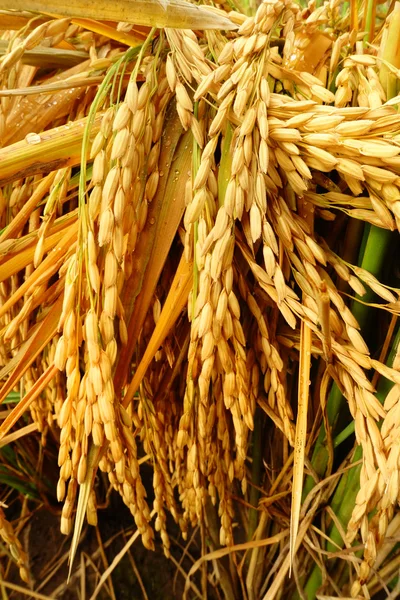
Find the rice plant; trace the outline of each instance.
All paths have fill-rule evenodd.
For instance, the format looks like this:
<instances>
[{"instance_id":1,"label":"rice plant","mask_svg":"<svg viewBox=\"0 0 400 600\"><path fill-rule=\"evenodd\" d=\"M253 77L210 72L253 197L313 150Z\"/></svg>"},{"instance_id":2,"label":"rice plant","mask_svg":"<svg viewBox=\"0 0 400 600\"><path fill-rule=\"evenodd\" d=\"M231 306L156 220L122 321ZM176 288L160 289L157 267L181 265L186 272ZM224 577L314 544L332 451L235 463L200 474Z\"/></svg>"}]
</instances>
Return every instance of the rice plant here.
<instances>
[{"instance_id":1,"label":"rice plant","mask_svg":"<svg viewBox=\"0 0 400 600\"><path fill-rule=\"evenodd\" d=\"M203 554L187 574L184 597L193 597L192 577L201 570L201 598L212 591L227 599L347 598L397 597L399 562L400 408L399 293L398 270L400 214L400 6L398 2L257 0L206 1L154 0L80 2L0 0L0 29L0 401L17 391L21 398L0 423L0 444L39 431L43 447L50 435L57 439L59 476L57 487L61 532L71 535L71 569L84 522L97 523L95 483L101 471L130 510L138 535L149 552L160 539L167 558L172 550L166 515L175 519L185 540L199 526ZM1 512L0 533L28 582L24 551ZM141 474L144 462L152 466L154 501L149 503Z\"/></svg>"}]
</instances>

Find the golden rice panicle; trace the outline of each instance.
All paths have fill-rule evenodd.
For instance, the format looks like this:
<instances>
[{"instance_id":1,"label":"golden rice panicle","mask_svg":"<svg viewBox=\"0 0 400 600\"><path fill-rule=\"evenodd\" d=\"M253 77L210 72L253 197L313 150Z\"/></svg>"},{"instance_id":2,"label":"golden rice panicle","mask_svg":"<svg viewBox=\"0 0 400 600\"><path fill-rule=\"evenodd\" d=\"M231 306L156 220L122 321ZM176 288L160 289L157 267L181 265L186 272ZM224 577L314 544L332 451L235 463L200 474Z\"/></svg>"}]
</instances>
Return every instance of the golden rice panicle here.
<instances>
[{"instance_id":1,"label":"golden rice panicle","mask_svg":"<svg viewBox=\"0 0 400 600\"><path fill-rule=\"evenodd\" d=\"M54 353L54 364L61 372L65 371L66 381L66 397L61 396L62 403L56 404L58 424L61 430L58 462L60 469L60 476L57 488L57 495L60 502L64 499L66 491L66 483L71 476L76 476L77 466L80 456L80 440L75 438L74 432L74 417L79 393L80 381L79 361L80 331L81 316L77 310L79 269L79 264L75 255L70 258L65 278L64 296L62 311L59 323L59 328L62 334L59 338ZM76 493L75 484L69 484L65 512L62 520L61 528L64 533L68 533L72 524L72 518L73 504Z\"/></svg>"},{"instance_id":2,"label":"golden rice panicle","mask_svg":"<svg viewBox=\"0 0 400 600\"><path fill-rule=\"evenodd\" d=\"M36 27L25 36L26 29L19 32L19 35L14 37L8 46L6 51L0 60L0 88L9 89L19 87L19 81L24 81L24 72L23 58L25 51L34 49L39 45L54 47L61 42L67 34L70 18L51 20L41 24ZM9 118L11 113L18 114L18 109L21 101L20 98L2 97L0 103L0 139L4 139L5 134L10 131L10 125L14 120ZM26 104L29 106L29 99ZM20 123L16 126L19 127Z\"/></svg>"},{"instance_id":3,"label":"golden rice panicle","mask_svg":"<svg viewBox=\"0 0 400 600\"><path fill-rule=\"evenodd\" d=\"M143 411L144 425L146 433L144 440L144 448L147 453L153 455L153 465L154 469L153 482L155 497L153 506L156 513L155 530L160 532L161 539L163 544L164 553L168 558L170 555L170 542L167 530L166 515L165 508L169 511L177 523L179 519L178 509L175 501L172 480L172 475L168 461L168 454L171 449L172 440L168 431L169 419L164 416L167 405L165 401L161 400L157 400L154 404L154 411L147 410L146 407ZM146 386L146 399L143 405L145 407L149 401L155 400L151 391L151 384L147 379ZM159 377L155 372L155 384L159 384ZM174 420L171 420L175 426Z\"/></svg>"},{"instance_id":4,"label":"golden rice panicle","mask_svg":"<svg viewBox=\"0 0 400 600\"><path fill-rule=\"evenodd\" d=\"M210 402L209 387L214 368L215 350L215 344L212 329L213 307L211 300L211 294L214 286L210 272L211 258L208 254L201 258L201 248L195 248L195 258L199 272L199 285L197 298L194 299L194 311L192 315L192 322L188 354L188 375L184 401L183 414L180 420L177 442L180 448L187 448L187 470L194 473L186 483L189 490L186 494L185 507L187 501L187 509L190 515L189 520L200 519L203 499L205 491L203 478L200 474L200 464L206 464L206 457L205 453L212 431L213 420L209 418ZM206 232L206 221L202 218L199 224L199 237L198 244L203 243ZM205 191L209 196L210 206L215 216L215 210L216 198L213 193L213 186ZM188 432L196 421L196 439L190 442ZM195 397L198 398L198 415L195 417L193 404ZM196 500L193 507L190 506L192 492ZM201 185L206 185L207 179Z\"/></svg>"},{"instance_id":5,"label":"golden rice panicle","mask_svg":"<svg viewBox=\"0 0 400 600\"><path fill-rule=\"evenodd\" d=\"M238 302L232 289L233 273L231 264L233 253L233 240L231 236L232 214L228 215L223 204L216 213L218 188L214 174L214 156L220 125L214 128L215 118L209 131L210 138L201 155L200 165L193 182L194 198L188 206L185 221L186 228L195 220L199 220L198 237L195 258L199 271L199 286L193 312L189 353L188 378L184 402L184 411L180 421L177 443L180 448L187 447L186 462L187 467L186 488L183 501L186 518L194 523L201 518L205 489L204 476L213 485L215 468L213 464L205 471L205 466L209 461L207 450L210 444L217 444L221 434L225 440L229 429L214 438L213 430L216 417L220 413L219 428L225 422L229 422L229 412L234 425L237 449L236 475L243 479L243 468L248 426L241 422L241 413L248 395L248 386L240 385L240 401L235 381L235 362L229 339L237 338L241 344L245 341L239 320L240 314ZM225 478L218 477L218 489L221 498L226 496L225 485L235 477L235 463L225 457ZM232 540L232 517L224 502L221 511L221 539ZM187 432L194 417L192 405L197 397L197 440L190 440ZM207 233L207 221L201 216L205 206L213 219ZM215 382L214 401L210 396L210 383L212 377ZM245 365L245 353L241 352L243 363L241 372L247 376ZM216 367L216 356L221 366Z\"/></svg>"},{"instance_id":6,"label":"golden rice panicle","mask_svg":"<svg viewBox=\"0 0 400 600\"><path fill-rule=\"evenodd\" d=\"M116 491L118 491L134 518L136 524L141 535L144 546L149 549L154 549L154 533L150 525L151 516L149 507L146 500L146 493L142 482L137 454L137 448L135 439L133 435L133 427L132 420L127 411L121 405L118 408L119 415L116 420L116 425L118 430L119 438L124 445L125 453L121 455L117 462L115 458L115 444L111 443L106 455L103 458L99 465L102 470L107 473L111 484Z\"/></svg>"},{"instance_id":7,"label":"golden rice panicle","mask_svg":"<svg viewBox=\"0 0 400 600\"><path fill-rule=\"evenodd\" d=\"M50 187L49 194L43 210L42 221L37 233L38 237L38 241L36 246L33 263L35 268L42 262L44 251L44 245L45 237L48 232L58 213L61 213L63 202L65 201L67 194L69 181L71 177L71 167L67 167L56 171L53 182Z\"/></svg>"},{"instance_id":8,"label":"golden rice panicle","mask_svg":"<svg viewBox=\"0 0 400 600\"><path fill-rule=\"evenodd\" d=\"M92 177L85 199L80 198L79 249L73 245L57 267L59 278L53 289L65 292L58 331L40 360L24 374L24 386L28 392L48 365L56 364L58 372L46 391L29 406L44 440L54 414L60 427L58 500L64 501L61 524L64 534L71 530L78 486L86 482L90 444L105 448L99 465L132 514L146 548L154 548L151 513L140 471L141 448L153 464L155 530L160 533L166 556L170 554L166 511L170 512L186 534L189 525L202 524L208 496L218 508L221 544L233 545L236 497L240 482L245 503L250 439L257 403L272 421L285 459L294 443L291 364L297 362L301 341L298 324L304 320L312 331L311 354L326 363L327 370L347 399L363 455L360 488L346 541L352 541L359 531L366 550L352 594L356 596L370 575L398 500L399 374L371 358L357 321L331 278L338 276L360 296L370 287L387 303L383 308L394 312L399 295L361 269L354 268L335 255L300 214L301 203L310 203L318 216L332 221L338 212L390 229L400 224L399 159L396 109L385 102L374 48L364 49L355 32L347 32L340 3L335 0L317 8L312 4L303 8L290 0L259 1L252 18L230 10L228 2L221 5L240 30L229 33L166 29L139 60L128 65L120 87L121 97L105 111L91 147ZM172 99L182 125L194 135L194 167L186 187L186 210L181 231L188 260L194 262L195 283L188 302L190 330L182 320L157 353L131 405L125 411L113 385L122 345L129 342L122 301L125 284L131 274L141 234L146 231L151 203L158 199L165 113ZM69 188L70 168L61 168L52 173L25 229L38 238L32 265L0 284L1 306L43 261L56 216L75 206L75 192ZM5 366L38 326L47 283L41 282L1 319L0 363ZM90 71L110 65L121 51L115 42L107 49L92 36L66 20L50 41L76 36L76 49L88 48ZM0 196L0 228L7 227L9 213L15 218L40 186L32 176L7 184ZM16 87L23 69L21 38L11 44L0 69L4 68L2 87ZM168 290L160 284L138 341L138 361L147 345ZM372 369L396 384L381 408L366 372ZM50 36L51 21L22 39L26 50ZM0 260L30 240L22 231L0 248ZM92 85L72 114L85 116L95 89ZM263 449L266 461L272 456L271 472L279 470L280 451L267 445ZM279 489L271 501L286 522L288 506ZM1 102L0 133L15 100L4 97ZM175 372L177 364L186 377L184 392L180 381L170 383L164 373ZM96 524L96 501L93 489L87 507L88 522ZM316 66L310 63L319 49L320 35L328 43ZM166 272L173 268L177 244L167 261ZM330 91L339 65L335 95ZM132 26L122 23L117 29L128 32ZM179 516L176 491L184 514ZM291 483L289 471L283 485Z\"/></svg>"},{"instance_id":9,"label":"golden rice panicle","mask_svg":"<svg viewBox=\"0 0 400 600\"><path fill-rule=\"evenodd\" d=\"M335 106L341 108L351 103L353 93L355 86L355 82L353 82L352 71L348 68L343 68L339 73L336 79Z\"/></svg>"},{"instance_id":10,"label":"golden rice panicle","mask_svg":"<svg viewBox=\"0 0 400 600\"><path fill-rule=\"evenodd\" d=\"M119 295L125 278L130 276L132 257L138 236L145 225L148 207L157 190L159 176L157 165L159 150L159 139L162 129L158 124L151 95L157 83L162 87L161 93L168 98L163 80L156 82L153 77L159 65L152 60L147 64L137 65L128 84L125 98L115 110L111 108L105 113L98 136L92 147L94 162L92 182L95 186L92 195L99 189L92 212L89 198L89 213L93 219L91 227L92 232L98 231L98 245L105 248L103 256L96 256L94 240L91 231L88 238L89 278L93 291L102 296L102 311L99 316L104 348L112 366L116 357L116 342L114 332L114 318L119 316L121 343L126 343L126 328L123 312L120 308ZM140 69L145 73L146 79L139 89L137 83L137 75ZM112 138L108 155L103 147L108 137ZM163 115L166 106L162 106L159 115ZM146 157L150 158L146 172ZM147 181L143 190L143 175Z\"/></svg>"},{"instance_id":11,"label":"golden rice panicle","mask_svg":"<svg viewBox=\"0 0 400 600\"><path fill-rule=\"evenodd\" d=\"M374 454L371 458L371 468L384 470L386 461L384 452L380 450L379 433L374 422L386 414L376 402L372 394L373 389L362 368L368 369L372 366L368 354L368 348L358 331L359 325L333 287L328 287L331 300L337 307L338 313L332 313L332 325L337 329L335 342L332 346L333 354L349 375L352 389L350 396L355 399L350 406L356 422L367 422L366 434L362 435L356 427L356 436L366 452L374 446ZM284 202L280 202L277 212L281 218L273 223L281 240L287 238L286 243L290 259L303 279L297 279L306 295L302 306L296 304L296 299L292 297L287 300L293 310L311 321L310 326L315 328L319 320L318 309L318 292L322 284L321 276L324 272L322 268L315 270L316 261L326 265L328 257L324 251L314 240L310 241L310 235L305 223L295 216L287 213L288 209ZM274 301L280 305L288 292L283 278L281 284L274 276L275 294L272 287L267 287L268 278L259 271L253 267L259 278L265 278L265 284L261 279L260 283ZM342 277L348 280L350 276L347 267L334 260L331 254L329 258ZM294 246L297 251L297 256L293 252ZM339 324L342 319L343 325Z\"/></svg>"},{"instance_id":12,"label":"golden rice panicle","mask_svg":"<svg viewBox=\"0 0 400 600\"><path fill-rule=\"evenodd\" d=\"M101 298L97 308L91 307L87 310L84 323L86 373L76 417L84 434L80 442L79 461L77 467L78 483L85 480L89 437L100 447L106 439L108 444L107 459L100 465L107 471L111 484L120 494L132 513L146 547L153 548L153 532L149 524L150 514L140 476L136 445L132 432L132 422L115 396L112 374L118 350L118 342L127 343L127 333L122 305L119 297L125 278L130 276L132 256L138 236L146 224L147 209L157 190L159 177L158 162L165 110L172 95L168 92L165 69L158 59L144 59L133 74L128 84L125 98L116 109L109 109L104 115L99 136L95 139L92 149L94 161L92 184L99 190L91 211L91 196L89 202L90 227L88 233L86 250L88 258L90 287ZM119 318L119 342L115 334L114 321ZM145 80L139 87L136 79L139 69Z\"/></svg>"},{"instance_id":13,"label":"golden rice panicle","mask_svg":"<svg viewBox=\"0 0 400 600\"><path fill-rule=\"evenodd\" d=\"M138 237L146 224L148 208L157 191L160 175L158 166L164 118L166 110L172 95L168 90L168 86L164 64L151 58L144 67L145 83L139 88L133 79L129 82L127 93L127 100L133 113L132 130L128 152L121 160L122 170L121 186L114 204L115 225L121 227L122 236L115 235L115 242L119 238L123 238L125 250L121 253L117 248L116 254L118 258L122 253L124 278L129 277L132 267L132 254L135 250ZM130 89L136 90L130 93Z\"/></svg>"},{"instance_id":14,"label":"golden rice panicle","mask_svg":"<svg viewBox=\"0 0 400 600\"><path fill-rule=\"evenodd\" d=\"M61 41L64 37L70 23L70 19L58 19L46 22L39 25L35 28L23 39L17 38L9 51L3 57L0 62L0 74L2 77L13 68L23 55L26 50L31 50L40 44L44 39L49 38L48 43L50 46Z\"/></svg>"},{"instance_id":15,"label":"golden rice panicle","mask_svg":"<svg viewBox=\"0 0 400 600\"><path fill-rule=\"evenodd\" d=\"M254 350L258 360L259 366L259 373L257 376L257 364L254 362L251 375L252 385L254 385L253 379L263 376L262 386L268 399L268 404L270 408L276 415L275 423L281 428L282 432L288 440L290 444L294 444L294 437L293 414L291 406L285 393L282 368L283 364L280 355L280 350L277 342L271 339L271 335L269 330L270 326L265 312L257 301L255 296L251 293L245 278L240 276L238 287L241 295L253 316L258 326L257 336L257 340L254 345ZM255 405L250 408L254 411Z\"/></svg>"},{"instance_id":16,"label":"golden rice panicle","mask_svg":"<svg viewBox=\"0 0 400 600\"><path fill-rule=\"evenodd\" d=\"M399 499L399 481L398 458L400 450L399 441L399 430L398 419L400 408L399 384L397 382L387 395L384 406L387 411L380 432L374 423L368 422L368 428L372 438L373 444L378 444L378 448L382 448L387 461L382 466L378 476L371 480L363 473L360 481L361 487L349 525L348 538L353 539L359 526L365 546L363 558L358 580L354 582L352 589L353 595L359 592L361 586L368 580L375 562L377 554L384 542L388 527L394 515L393 509ZM372 509L376 509L376 513L370 521L367 516ZM363 512L362 502L368 504ZM360 515L363 515L362 519L360 522Z\"/></svg>"},{"instance_id":17,"label":"golden rice panicle","mask_svg":"<svg viewBox=\"0 0 400 600\"><path fill-rule=\"evenodd\" d=\"M177 111L182 125L185 130L191 128L194 137L201 148L203 145L203 136L197 120L193 114L193 101L188 92L185 83L191 83L193 78L198 83L205 77L207 81L212 75L211 68L205 58L204 52L197 37L191 30L166 29L166 33L171 52L167 57L166 66L166 76L170 90L175 94Z\"/></svg>"},{"instance_id":18,"label":"golden rice panicle","mask_svg":"<svg viewBox=\"0 0 400 600\"><path fill-rule=\"evenodd\" d=\"M70 479L67 487L67 491L66 496L62 510L61 517L60 528L61 532L65 535L69 535L71 533L73 524L73 517L78 487L78 483L76 479Z\"/></svg>"},{"instance_id":19,"label":"golden rice panicle","mask_svg":"<svg viewBox=\"0 0 400 600\"><path fill-rule=\"evenodd\" d=\"M168 558L170 558L170 541L166 524L167 516L164 507L164 501L170 509L171 504L167 501L171 499L172 488L169 484L168 488L167 488L163 470L158 465L154 465L153 486L155 495L154 506L157 515L155 522L155 530L160 532L161 539L163 544L164 555Z\"/></svg>"},{"instance_id":20,"label":"golden rice panicle","mask_svg":"<svg viewBox=\"0 0 400 600\"><path fill-rule=\"evenodd\" d=\"M234 276L227 270L224 274L225 291L228 297L228 304L225 317L227 325L224 320L222 331L223 333L231 327L230 345L232 346L234 361L232 372L225 373L222 379L224 404L227 408L230 404L230 410L235 433L236 457L233 465L235 477L242 482L243 492L246 486L245 467L245 458L247 454L248 433L254 429L253 416L256 406L251 400L250 388L251 382L251 372L248 368L248 357L246 349L246 341L241 322L241 312L238 298L235 293L232 280ZM235 387L232 391L232 381L233 377L235 381ZM232 473L229 473L230 464L228 468L229 477L232 478ZM227 323L232 321L232 327Z\"/></svg>"},{"instance_id":21,"label":"golden rice panicle","mask_svg":"<svg viewBox=\"0 0 400 600\"><path fill-rule=\"evenodd\" d=\"M54 379L52 380L42 395L31 403L30 408L32 419L37 425L38 430L41 434L41 443L45 448L47 441L48 428L52 426L53 420L53 400L56 391ZM31 367L27 371L25 375L25 389L27 393L33 386L42 373L42 369L35 369ZM48 357L43 367L51 366L53 363L53 357L55 349L55 345L53 343L50 348Z\"/></svg>"},{"instance_id":22,"label":"golden rice panicle","mask_svg":"<svg viewBox=\"0 0 400 600\"><path fill-rule=\"evenodd\" d=\"M4 542L9 548L12 557L18 566L21 579L26 583L29 584L30 580L28 558L22 547L21 543L15 533L11 523L7 520L4 512L2 508L0 508L0 535Z\"/></svg>"}]
</instances>

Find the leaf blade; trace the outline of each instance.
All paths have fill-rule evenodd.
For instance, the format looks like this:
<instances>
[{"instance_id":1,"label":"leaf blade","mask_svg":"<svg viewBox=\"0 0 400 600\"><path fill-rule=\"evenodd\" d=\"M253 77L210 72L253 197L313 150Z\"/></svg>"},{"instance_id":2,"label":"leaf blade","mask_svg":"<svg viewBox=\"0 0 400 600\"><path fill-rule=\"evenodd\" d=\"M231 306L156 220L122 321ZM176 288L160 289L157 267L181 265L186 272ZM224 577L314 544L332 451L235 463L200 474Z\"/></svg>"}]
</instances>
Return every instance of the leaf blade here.
<instances>
[{"instance_id":1,"label":"leaf blade","mask_svg":"<svg viewBox=\"0 0 400 600\"><path fill-rule=\"evenodd\" d=\"M156 286L184 211L184 198L180 190L184 187L186 180L186 173L190 170L191 156L185 151L190 131L182 136L182 128L175 112L166 116L165 133L171 143L162 148L159 161L159 169L163 174L156 195L151 204L147 220L147 224L141 235L134 256L133 273L125 288L122 300L126 312L128 329L128 344L122 350L114 381L115 389L120 390L126 379L128 367L143 323L154 294ZM179 177L171 177L172 170L179 170ZM157 225L150 225L153 218Z\"/></svg>"},{"instance_id":2,"label":"leaf blade","mask_svg":"<svg viewBox=\"0 0 400 600\"><path fill-rule=\"evenodd\" d=\"M2 9L29 10L41 13L67 17L78 17L109 21L120 21L153 27L162 28L167 27L189 29L224 29L229 30L238 29L236 25L228 18L209 10L205 7L190 4L184 0L168 0L167 7L158 0L118 0L118 2L108 2L108 0L97 0L92 2L85 0L71 0L67 3L60 0L8 0L3 0Z\"/></svg>"},{"instance_id":3,"label":"leaf blade","mask_svg":"<svg viewBox=\"0 0 400 600\"><path fill-rule=\"evenodd\" d=\"M305 451L307 435L307 418L310 378L312 329L303 321L301 322L300 341L299 382L298 387L298 412L296 424L294 451L293 478L292 489L292 502L290 528L290 571L292 567L296 550L296 544L299 527L303 479L304 473Z\"/></svg>"},{"instance_id":4,"label":"leaf blade","mask_svg":"<svg viewBox=\"0 0 400 600\"><path fill-rule=\"evenodd\" d=\"M187 262L183 254L172 284L153 333L126 393L123 403L126 408L129 405L141 382L151 361L162 343L171 330L187 302L193 279L193 269L192 264Z\"/></svg>"}]
</instances>

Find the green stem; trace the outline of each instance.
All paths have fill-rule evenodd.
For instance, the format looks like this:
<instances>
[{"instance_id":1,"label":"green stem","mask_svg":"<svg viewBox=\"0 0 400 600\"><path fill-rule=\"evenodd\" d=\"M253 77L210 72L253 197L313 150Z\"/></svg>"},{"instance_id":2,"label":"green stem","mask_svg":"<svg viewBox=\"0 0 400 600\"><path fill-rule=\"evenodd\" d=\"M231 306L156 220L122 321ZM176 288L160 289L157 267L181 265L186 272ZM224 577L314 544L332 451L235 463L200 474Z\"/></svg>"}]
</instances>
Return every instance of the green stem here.
<instances>
[{"instance_id":1,"label":"green stem","mask_svg":"<svg viewBox=\"0 0 400 600\"><path fill-rule=\"evenodd\" d=\"M369 223L364 223L363 226L364 228L360 246L359 245L358 260L357 264L359 265L362 264L363 256L364 258L365 249L366 247L371 226Z\"/></svg>"},{"instance_id":2,"label":"green stem","mask_svg":"<svg viewBox=\"0 0 400 600\"><path fill-rule=\"evenodd\" d=\"M349 436L353 434L355 430L355 426L354 421L351 421L334 439L333 444L335 449L337 447L346 440Z\"/></svg>"},{"instance_id":3,"label":"green stem","mask_svg":"<svg viewBox=\"0 0 400 600\"><path fill-rule=\"evenodd\" d=\"M361 465L357 465L356 467L349 470L342 476L335 494L332 499L331 506L336 515L341 508L341 501L343 504L340 517L341 523L345 523L345 528L350 518L354 504L343 502L344 497L350 495L355 497L359 489L359 480ZM322 586L322 574L320 568L315 565L303 590L309 600L316 598L317 590ZM327 544L327 549L332 552L337 551L337 545L343 547L343 541L335 525L328 534L332 541ZM353 458L353 462L359 461L362 456L362 452L361 447L357 447Z\"/></svg>"},{"instance_id":4,"label":"green stem","mask_svg":"<svg viewBox=\"0 0 400 600\"><path fill-rule=\"evenodd\" d=\"M390 231L371 225L368 236L361 266L375 276L381 272L392 235ZM358 302L354 302L352 308L352 313L356 318L363 332L367 328L368 320L371 324L370 315L370 307L363 304L372 302L375 295L373 291L369 289L362 298L363 303Z\"/></svg>"},{"instance_id":5,"label":"green stem","mask_svg":"<svg viewBox=\"0 0 400 600\"><path fill-rule=\"evenodd\" d=\"M348 222L343 249L341 253L341 257L345 262L353 264L361 264L363 253L360 255L360 247L365 248L368 231L367 230L367 224L358 219L350 218ZM348 291L349 287L348 283L344 280L339 280L337 283L337 288L340 292Z\"/></svg>"}]
</instances>

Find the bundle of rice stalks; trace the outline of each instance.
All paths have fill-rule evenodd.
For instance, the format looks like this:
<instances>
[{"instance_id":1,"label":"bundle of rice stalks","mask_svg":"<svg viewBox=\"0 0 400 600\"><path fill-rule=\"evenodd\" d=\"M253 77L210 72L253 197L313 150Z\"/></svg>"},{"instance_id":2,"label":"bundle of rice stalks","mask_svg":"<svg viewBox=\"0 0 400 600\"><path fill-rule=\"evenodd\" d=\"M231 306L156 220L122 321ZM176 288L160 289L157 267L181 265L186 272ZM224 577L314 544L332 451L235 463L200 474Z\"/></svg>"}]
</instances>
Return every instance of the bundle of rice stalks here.
<instances>
[{"instance_id":1,"label":"bundle of rice stalks","mask_svg":"<svg viewBox=\"0 0 400 600\"><path fill-rule=\"evenodd\" d=\"M96 472L102 470L131 511L144 545L152 550L157 531L167 556L171 553L166 514L171 513L184 535L199 523L204 531L202 560L193 566L190 576L206 561L229 555L232 569L221 560L217 576L226 598L315 597L319 594L368 598L391 581L400 560L395 541L399 526L400 382L398 344L399 293L393 268L383 272L389 251L397 251L400 220L399 21L399 5L331 1L319 6L282 0L197 6L180 0L126 3L86 5L76 0L67 9L57 1L29 4L40 16L6 10L1 49L0 174L0 322L1 400L18 388L22 398L0 426L0 436L5 436L28 409L45 445L49 432L59 437L57 501L62 502L61 531L74 533L72 555L86 514L89 524L96 524ZM149 504L139 465L146 460L153 468L154 503ZM2 0L1 7L17 10L23 5Z\"/></svg>"}]
</instances>

